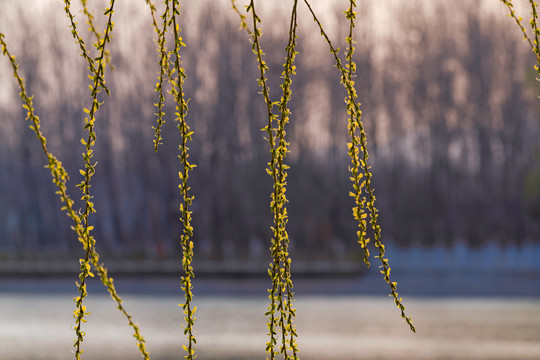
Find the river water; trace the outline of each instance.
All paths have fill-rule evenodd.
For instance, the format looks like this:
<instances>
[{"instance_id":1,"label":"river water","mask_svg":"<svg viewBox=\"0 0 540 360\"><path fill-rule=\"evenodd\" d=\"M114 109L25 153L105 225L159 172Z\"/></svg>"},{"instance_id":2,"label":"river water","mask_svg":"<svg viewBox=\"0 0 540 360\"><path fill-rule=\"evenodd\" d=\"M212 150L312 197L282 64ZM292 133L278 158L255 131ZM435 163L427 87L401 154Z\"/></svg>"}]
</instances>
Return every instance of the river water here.
<instances>
[{"instance_id":1,"label":"river water","mask_svg":"<svg viewBox=\"0 0 540 360\"><path fill-rule=\"evenodd\" d=\"M418 332L413 334L400 317L379 276L371 273L359 278L333 279L300 279L296 281L296 295L298 342L303 360L391 360L426 359L449 360L456 359L511 360L540 359L540 279L538 274L493 275L476 278L471 275L402 275L398 280L408 312L412 316ZM76 290L73 279L0 279L0 360L56 360L73 359L72 348L74 337L72 312ZM232 360L265 359L266 327L266 279L197 279L195 286L195 304L198 308L196 326L198 359ZM177 278L135 278L115 280L126 307L140 326L153 360L182 359L182 312L178 305L182 300ZM83 360L125 360L140 359L131 330L99 283L92 281L89 285L89 294L86 305L91 314L84 328L87 334L83 344Z\"/></svg>"}]
</instances>

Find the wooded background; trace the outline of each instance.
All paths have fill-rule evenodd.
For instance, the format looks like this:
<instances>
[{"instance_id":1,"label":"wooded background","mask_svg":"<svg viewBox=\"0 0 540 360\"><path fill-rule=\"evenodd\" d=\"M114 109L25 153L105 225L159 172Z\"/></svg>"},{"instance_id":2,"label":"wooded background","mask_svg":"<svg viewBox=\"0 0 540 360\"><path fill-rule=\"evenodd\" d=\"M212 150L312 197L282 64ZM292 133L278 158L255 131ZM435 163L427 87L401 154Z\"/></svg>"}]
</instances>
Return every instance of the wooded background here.
<instances>
[{"instance_id":1,"label":"wooded background","mask_svg":"<svg viewBox=\"0 0 540 360\"><path fill-rule=\"evenodd\" d=\"M506 8L498 1L391 1L385 2L359 1L355 59L358 66L356 84L365 123L383 238L397 245L448 246L458 241L476 246L488 243L515 244L540 241L540 94L533 69L535 59L518 28L506 15ZM195 132L190 158L198 167L191 173L195 232L196 257L215 259L266 255L269 244L271 178L264 171L270 154L262 129L266 124L265 105L256 83L257 69L246 32L239 30L239 20L227 1L199 1L183 5L183 65L187 73L185 93L190 98L188 120ZM100 97L105 102L97 116L95 158L98 164L92 187L97 213L92 218L99 250L111 256L177 258L180 234L177 148L179 139L172 120L173 104L168 104L163 146L157 154L153 152L153 131L159 56L149 11L143 1L118 3L111 50L113 70L105 73L111 97ZM355 239L356 225L352 217L347 148L347 118L339 72L333 66L333 58L304 7L299 14L297 70L293 83L292 115L287 134L290 142L288 190L290 219L288 226L293 254L298 258L342 258L361 254ZM90 103L86 65L72 39L60 1L33 1L34 6L15 0L6 0L0 6L0 24L34 100L50 149L64 164L71 175L72 197L78 199L79 168L82 164L83 108ZM6 59L0 65L0 255L68 255L80 247L58 200L39 145L25 121L16 86ZM270 70L271 95L277 96L288 27L285 7L267 4L261 14L263 31L262 44ZM315 3L334 44L344 49L347 25L342 19L345 1ZM85 29L83 15L77 12L81 30ZM103 29L103 18L95 17Z\"/></svg>"}]
</instances>

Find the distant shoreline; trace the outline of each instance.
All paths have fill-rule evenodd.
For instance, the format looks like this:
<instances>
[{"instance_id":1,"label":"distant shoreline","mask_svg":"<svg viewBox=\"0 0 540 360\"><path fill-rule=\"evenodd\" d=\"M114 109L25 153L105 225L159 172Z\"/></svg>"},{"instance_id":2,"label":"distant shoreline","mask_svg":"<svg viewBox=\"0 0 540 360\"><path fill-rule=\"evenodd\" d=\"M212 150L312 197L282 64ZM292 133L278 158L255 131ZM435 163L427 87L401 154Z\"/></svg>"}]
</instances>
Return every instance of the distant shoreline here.
<instances>
[{"instance_id":1,"label":"distant shoreline","mask_svg":"<svg viewBox=\"0 0 540 360\"><path fill-rule=\"evenodd\" d=\"M399 294L405 300L415 297L426 298L519 298L540 299L540 272L513 273L489 272L475 273L453 272L444 273L438 272L406 272L396 271L392 276L392 280L397 282ZM297 296L379 296L386 299L390 288L376 268L360 275L352 276L339 276L335 274L310 274L309 276L293 275L294 291ZM250 276L227 273L215 274L197 274L193 282L195 296L266 296L272 280L260 273ZM79 279L76 273L56 275L52 274L27 274L21 275L4 275L0 277L0 294L44 294L68 293L75 296L77 289L75 282ZM133 294L153 296L182 296L180 289L180 274L120 273L112 273L115 286L120 294ZM87 280L89 293L107 295L107 291L96 276Z\"/></svg>"},{"instance_id":2,"label":"distant shoreline","mask_svg":"<svg viewBox=\"0 0 540 360\"><path fill-rule=\"evenodd\" d=\"M79 273L79 265L76 260L10 260L0 260L0 277L69 277ZM195 260L193 265L198 277L268 277L268 261L201 261ZM115 260L106 262L107 269L112 276L173 276L182 274L181 261L173 260ZM292 267L293 275L305 277L318 276L336 276L343 277L358 276L366 272L363 263L350 261L331 261L319 260L317 261L293 261Z\"/></svg>"}]
</instances>

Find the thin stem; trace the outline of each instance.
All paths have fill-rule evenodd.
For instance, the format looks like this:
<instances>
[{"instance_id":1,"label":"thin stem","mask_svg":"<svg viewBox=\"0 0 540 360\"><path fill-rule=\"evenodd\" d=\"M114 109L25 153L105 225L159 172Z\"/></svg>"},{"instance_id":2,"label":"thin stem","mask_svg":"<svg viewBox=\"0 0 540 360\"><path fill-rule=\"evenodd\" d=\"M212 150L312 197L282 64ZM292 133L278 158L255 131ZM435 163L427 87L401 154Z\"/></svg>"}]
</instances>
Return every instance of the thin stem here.
<instances>
[{"instance_id":1,"label":"thin stem","mask_svg":"<svg viewBox=\"0 0 540 360\"><path fill-rule=\"evenodd\" d=\"M157 116L156 125L152 127L154 130L154 151L157 152L159 146L162 142L161 128L165 122L164 117L165 113L163 110L165 99L163 93L163 85L166 74L169 81L173 81L169 65L169 56L166 45L166 37L170 13L169 1L165 0L165 9L161 17L162 19L162 27L161 31L157 25L153 10L152 15L154 20L155 30L158 34L158 50L160 54L160 72L155 90L158 93L159 99L155 105L158 111L155 115Z\"/></svg>"},{"instance_id":2,"label":"thin stem","mask_svg":"<svg viewBox=\"0 0 540 360\"><path fill-rule=\"evenodd\" d=\"M508 16L514 19L514 20L523 33L524 38L529 44L532 50L534 51L535 47L536 47L531 39L527 33L526 29L525 28L522 24L522 20L521 16L517 16L514 9L513 10L513 5L511 0L501 0L507 7L509 12ZM537 58L538 63L540 63L540 54L539 54L535 52L535 54ZM533 9L535 8L533 5Z\"/></svg>"},{"instance_id":3,"label":"thin stem","mask_svg":"<svg viewBox=\"0 0 540 360\"><path fill-rule=\"evenodd\" d=\"M34 132L48 161L48 167L51 173L52 179L57 188L56 194L59 195L60 200L63 205L61 210L66 212L67 216L74 222L73 230L77 233L79 241L84 244L86 243L84 227L81 222L81 218L78 213L74 208L74 202L67 193L67 188L66 184L69 177L61 162L47 149L47 142L41 130L40 118L35 114L33 105L32 96L28 96L23 80L18 71L18 65L14 56L9 53L7 46L4 40L4 35L0 33L0 42L2 46L2 52L10 61L13 70L14 76L18 83L20 90L20 97L23 102L23 106L27 111L27 119L32 122L31 128ZM100 275L103 284L105 284L111 296L117 303L118 308L128 320L129 324L134 329L134 336L138 342L138 346L145 359L149 360L149 355L145 348L145 342L137 325L133 322L132 318L123 307L121 298L118 296L113 284L113 279L107 277L107 271L105 267L99 263L99 256L95 249L91 253L90 260ZM85 314L86 308L77 306L73 316L81 316L81 321ZM87 272L86 277L90 273L90 269L86 265L81 270ZM82 300L77 297L73 299L77 303ZM86 296L86 289L84 286L84 296Z\"/></svg>"},{"instance_id":4,"label":"thin stem","mask_svg":"<svg viewBox=\"0 0 540 360\"><path fill-rule=\"evenodd\" d=\"M236 5L236 0L231 0L231 4L232 8L237 14L240 18L241 24L240 29L242 29L242 28L247 30L250 35L251 33L251 32L248 28L247 19L246 21L246 16L240 12L240 11Z\"/></svg>"},{"instance_id":5,"label":"thin stem","mask_svg":"<svg viewBox=\"0 0 540 360\"><path fill-rule=\"evenodd\" d=\"M94 17L92 12L88 10L87 0L81 0L81 4L83 7L83 13L86 17L86 22L89 26L88 30L96 37L96 42L94 43L97 47L101 42L102 38L102 34L94 23ZM107 65L112 71L114 68L109 60L111 60L110 51L107 49L104 54L105 56L105 61Z\"/></svg>"}]
</instances>

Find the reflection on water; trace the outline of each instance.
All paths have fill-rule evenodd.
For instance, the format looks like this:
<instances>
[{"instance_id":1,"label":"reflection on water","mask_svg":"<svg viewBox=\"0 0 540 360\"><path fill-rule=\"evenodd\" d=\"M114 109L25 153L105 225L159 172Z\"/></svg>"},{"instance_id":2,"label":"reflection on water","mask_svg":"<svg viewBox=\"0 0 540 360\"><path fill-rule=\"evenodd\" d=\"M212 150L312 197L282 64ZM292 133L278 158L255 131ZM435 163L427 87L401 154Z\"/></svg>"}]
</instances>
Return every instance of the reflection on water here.
<instances>
[{"instance_id":1,"label":"reflection on water","mask_svg":"<svg viewBox=\"0 0 540 360\"><path fill-rule=\"evenodd\" d=\"M505 297L431 297L409 296L405 299L408 311L413 317L418 333L411 333L401 319L390 298L385 296L339 293L333 296L325 292L303 291L317 282L299 283L297 290L297 326L302 360L407 359L474 359L497 360L540 359L540 299L536 297L525 298ZM26 282L26 289L6 285L5 280L0 285L0 346L3 360L60 360L73 358L70 347L74 339L72 312L74 305L71 299L76 293L71 281ZM229 359L248 360L265 358L266 328L265 314L267 303L264 293L265 280L252 280L241 282L251 291L239 291L238 281L201 281L201 293L196 296L198 353L200 360ZM145 280L155 286L141 286L153 294L145 293L130 280L133 285L124 285L124 296L125 305L139 323L153 360L183 359L180 342L184 338L181 327L181 294L175 290L176 280ZM140 358L129 328L106 294L92 284L86 308L91 312L85 328L84 360L131 360ZM236 291L237 295L225 295L227 289ZM123 279L118 279L118 286L122 289Z\"/></svg>"}]
</instances>

